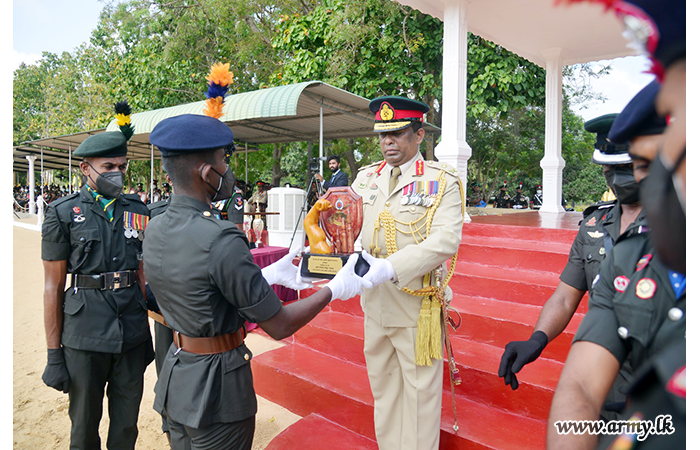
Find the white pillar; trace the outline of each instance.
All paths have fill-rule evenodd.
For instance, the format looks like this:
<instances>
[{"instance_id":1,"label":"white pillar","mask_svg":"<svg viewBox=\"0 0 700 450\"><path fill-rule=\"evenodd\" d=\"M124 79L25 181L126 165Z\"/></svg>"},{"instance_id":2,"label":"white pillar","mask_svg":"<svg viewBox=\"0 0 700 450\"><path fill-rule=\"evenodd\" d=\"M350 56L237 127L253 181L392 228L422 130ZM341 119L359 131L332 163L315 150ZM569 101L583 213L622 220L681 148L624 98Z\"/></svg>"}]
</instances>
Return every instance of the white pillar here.
<instances>
[{"instance_id":1,"label":"white pillar","mask_svg":"<svg viewBox=\"0 0 700 450\"><path fill-rule=\"evenodd\" d=\"M442 73L443 89L441 109L442 123L442 134L441 141L435 149L435 154L440 162L444 162L451 165L459 170L466 196L467 164L472 152L471 148L466 141L467 78L467 54L468 46L467 31L467 3L460 0L445 0L444 7L444 22L443 67ZM466 213L465 222L472 221ZM465 197L462 202L467 202Z\"/></svg>"},{"instance_id":2,"label":"white pillar","mask_svg":"<svg viewBox=\"0 0 700 450\"><path fill-rule=\"evenodd\" d=\"M546 60L546 112L545 135L545 154L540 163L543 173L542 181L543 189L543 204L539 213L559 213L565 211L561 204L562 194L562 173L565 163L561 155L562 109L562 82L563 54L562 48L552 48L541 51Z\"/></svg>"},{"instance_id":3,"label":"white pillar","mask_svg":"<svg viewBox=\"0 0 700 450\"><path fill-rule=\"evenodd\" d=\"M320 108L319 117L319 169L318 173L323 177L324 167L324 141L323 143L324 138L323 109L322 105Z\"/></svg>"},{"instance_id":4,"label":"white pillar","mask_svg":"<svg viewBox=\"0 0 700 450\"><path fill-rule=\"evenodd\" d=\"M26 155L25 157L28 161L29 165L28 170L28 183L29 195L28 212L31 214L36 214L35 184L34 166L34 162L36 159L36 155Z\"/></svg>"}]
</instances>

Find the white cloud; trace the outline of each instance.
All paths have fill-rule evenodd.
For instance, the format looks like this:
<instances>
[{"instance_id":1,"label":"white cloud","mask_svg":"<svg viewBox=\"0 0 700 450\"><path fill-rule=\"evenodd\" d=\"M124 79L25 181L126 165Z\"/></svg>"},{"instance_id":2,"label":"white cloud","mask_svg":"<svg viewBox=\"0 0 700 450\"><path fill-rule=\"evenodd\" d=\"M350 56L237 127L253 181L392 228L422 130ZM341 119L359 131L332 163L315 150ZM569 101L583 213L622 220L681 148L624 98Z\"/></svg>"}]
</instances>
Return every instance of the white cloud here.
<instances>
[{"instance_id":1,"label":"white cloud","mask_svg":"<svg viewBox=\"0 0 700 450\"><path fill-rule=\"evenodd\" d=\"M28 65L36 63L41 57L41 55L21 52L19 52L13 49L12 59L12 71L16 70L20 65L23 62Z\"/></svg>"}]
</instances>

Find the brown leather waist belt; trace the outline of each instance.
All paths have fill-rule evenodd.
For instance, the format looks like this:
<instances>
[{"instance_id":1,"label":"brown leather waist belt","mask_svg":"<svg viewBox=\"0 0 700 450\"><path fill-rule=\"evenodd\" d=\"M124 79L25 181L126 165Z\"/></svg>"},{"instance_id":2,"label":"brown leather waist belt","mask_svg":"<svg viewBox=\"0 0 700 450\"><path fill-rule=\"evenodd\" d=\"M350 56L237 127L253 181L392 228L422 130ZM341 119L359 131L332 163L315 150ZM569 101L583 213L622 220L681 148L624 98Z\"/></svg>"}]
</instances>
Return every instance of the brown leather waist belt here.
<instances>
[{"instance_id":1,"label":"brown leather waist belt","mask_svg":"<svg viewBox=\"0 0 700 450\"><path fill-rule=\"evenodd\" d=\"M243 343L246 336L246 332L245 327L240 327L236 332L218 336L210 337L189 337L182 334L177 331L173 331L173 339L174 343L177 348L175 355L182 350L191 353L203 355L217 354L229 351L238 347Z\"/></svg>"},{"instance_id":2,"label":"brown leather waist belt","mask_svg":"<svg viewBox=\"0 0 700 450\"><path fill-rule=\"evenodd\" d=\"M125 270L127 271L110 272L94 275L73 274L72 279L72 287L75 291L79 288L88 288L104 290L114 290L131 286L136 283L136 270Z\"/></svg>"}]
</instances>

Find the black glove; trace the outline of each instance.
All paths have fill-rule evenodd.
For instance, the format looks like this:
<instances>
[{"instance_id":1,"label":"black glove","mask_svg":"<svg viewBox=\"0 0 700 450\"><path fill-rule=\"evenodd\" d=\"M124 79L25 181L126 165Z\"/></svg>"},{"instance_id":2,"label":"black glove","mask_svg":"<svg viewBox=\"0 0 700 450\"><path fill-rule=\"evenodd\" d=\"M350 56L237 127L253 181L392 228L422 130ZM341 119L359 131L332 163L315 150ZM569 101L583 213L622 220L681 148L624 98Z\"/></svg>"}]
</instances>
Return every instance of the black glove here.
<instances>
[{"instance_id":1,"label":"black glove","mask_svg":"<svg viewBox=\"0 0 700 450\"><path fill-rule=\"evenodd\" d=\"M70 377L66 366L62 348L58 348L56 349L48 349L48 360L47 365L43 374L42 379L46 385L64 393L69 393Z\"/></svg>"},{"instance_id":2,"label":"black glove","mask_svg":"<svg viewBox=\"0 0 700 450\"><path fill-rule=\"evenodd\" d=\"M548 343L548 337L543 331L537 331L526 341L513 341L507 344L503 355L502 356L498 373L498 377L503 377L506 385L510 385L513 390L517 389L519 385L517 378L514 374L521 370L523 366L537 359Z\"/></svg>"}]
</instances>

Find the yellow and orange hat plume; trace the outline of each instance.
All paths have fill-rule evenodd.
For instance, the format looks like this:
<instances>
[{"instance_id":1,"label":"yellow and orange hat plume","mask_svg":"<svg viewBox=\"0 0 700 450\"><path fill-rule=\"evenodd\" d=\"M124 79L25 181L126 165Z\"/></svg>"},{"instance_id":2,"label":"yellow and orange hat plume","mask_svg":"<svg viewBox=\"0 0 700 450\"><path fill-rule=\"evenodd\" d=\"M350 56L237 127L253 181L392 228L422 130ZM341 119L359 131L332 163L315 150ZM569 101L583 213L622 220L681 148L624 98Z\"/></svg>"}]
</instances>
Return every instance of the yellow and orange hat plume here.
<instances>
[{"instance_id":1,"label":"yellow and orange hat plume","mask_svg":"<svg viewBox=\"0 0 700 450\"><path fill-rule=\"evenodd\" d=\"M214 118L220 118L223 114L222 110L225 96L233 79L233 73L229 70L230 64L216 63L212 65L208 78L209 86L207 93L207 100L205 101L204 114Z\"/></svg>"}]
</instances>

